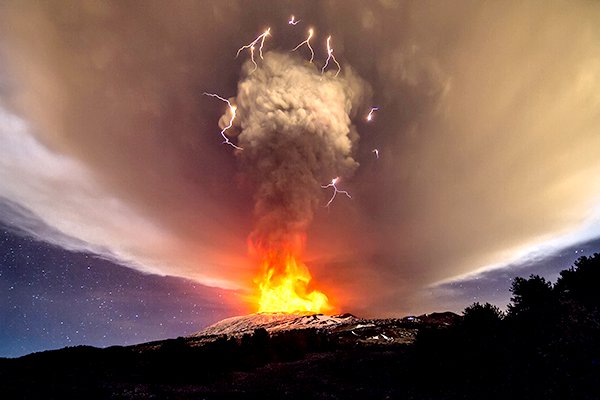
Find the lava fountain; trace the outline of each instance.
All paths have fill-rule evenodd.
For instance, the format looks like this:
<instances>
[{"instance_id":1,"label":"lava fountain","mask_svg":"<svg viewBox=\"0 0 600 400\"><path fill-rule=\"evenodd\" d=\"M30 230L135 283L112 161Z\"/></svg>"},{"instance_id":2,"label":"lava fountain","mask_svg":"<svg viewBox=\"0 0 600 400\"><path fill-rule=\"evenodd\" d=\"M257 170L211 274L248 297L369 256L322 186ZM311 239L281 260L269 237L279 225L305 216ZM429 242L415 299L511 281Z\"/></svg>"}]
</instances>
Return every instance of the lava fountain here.
<instances>
[{"instance_id":1,"label":"lava fountain","mask_svg":"<svg viewBox=\"0 0 600 400\"><path fill-rule=\"evenodd\" d=\"M299 254L290 247L284 249L260 251L261 256L260 276L256 279L259 295L257 300L258 312L281 312L294 313L303 312L320 313L332 311L333 307L325 294L311 287L312 277L306 265L299 260Z\"/></svg>"}]
</instances>

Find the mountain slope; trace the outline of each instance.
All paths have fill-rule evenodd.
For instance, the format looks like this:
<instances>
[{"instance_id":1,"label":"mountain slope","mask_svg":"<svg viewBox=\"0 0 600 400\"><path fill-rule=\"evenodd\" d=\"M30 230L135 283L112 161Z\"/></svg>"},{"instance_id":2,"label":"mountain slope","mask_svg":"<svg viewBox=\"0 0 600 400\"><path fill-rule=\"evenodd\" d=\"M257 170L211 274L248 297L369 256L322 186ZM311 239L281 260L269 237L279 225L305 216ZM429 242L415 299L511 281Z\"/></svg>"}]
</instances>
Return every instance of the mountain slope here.
<instances>
[{"instance_id":1,"label":"mountain slope","mask_svg":"<svg viewBox=\"0 0 600 400\"><path fill-rule=\"evenodd\" d=\"M189 339L199 344L203 344L220 336L237 337L254 333L256 329L265 329L270 335L296 330L314 329L325 332L331 337L345 343L382 344L409 344L413 342L419 329L428 326L449 326L456 322L459 316L450 312L445 312L398 319L362 319L349 314L331 316L320 314L259 313L228 318L218 322L189 336Z\"/></svg>"},{"instance_id":2,"label":"mountain slope","mask_svg":"<svg viewBox=\"0 0 600 400\"><path fill-rule=\"evenodd\" d=\"M358 324L361 320L350 314L331 316L320 314L300 314L278 313L258 313L247 315L228 318L220 321L190 336L197 337L213 335L221 335L236 336L254 332L255 329L263 328L270 332L275 332L289 330L314 328L319 329L326 328L331 329L337 327L355 324Z\"/></svg>"}]
</instances>

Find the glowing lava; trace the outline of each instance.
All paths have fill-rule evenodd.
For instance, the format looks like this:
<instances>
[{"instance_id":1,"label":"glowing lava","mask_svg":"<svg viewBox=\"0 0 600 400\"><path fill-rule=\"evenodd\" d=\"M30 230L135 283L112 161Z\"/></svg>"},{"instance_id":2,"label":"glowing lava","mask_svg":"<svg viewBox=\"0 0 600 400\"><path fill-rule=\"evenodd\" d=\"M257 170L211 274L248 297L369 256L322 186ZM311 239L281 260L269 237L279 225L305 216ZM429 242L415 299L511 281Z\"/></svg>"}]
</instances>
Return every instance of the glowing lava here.
<instances>
[{"instance_id":1,"label":"glowing lava","mask_svg":"<svg viewBox=\"0 0 600 400\"><path fill-rule=\"evenodd\" d=\"M261 267L262 277L257 280L259 291L258 312L285 312L289 313L306 312L320 313L333 310L327 297L324 293L308 288L312 278L307 267L301 262L297 260L295 255L290 251L267 251L263 257Z\"/></svg>"}]
</instances>

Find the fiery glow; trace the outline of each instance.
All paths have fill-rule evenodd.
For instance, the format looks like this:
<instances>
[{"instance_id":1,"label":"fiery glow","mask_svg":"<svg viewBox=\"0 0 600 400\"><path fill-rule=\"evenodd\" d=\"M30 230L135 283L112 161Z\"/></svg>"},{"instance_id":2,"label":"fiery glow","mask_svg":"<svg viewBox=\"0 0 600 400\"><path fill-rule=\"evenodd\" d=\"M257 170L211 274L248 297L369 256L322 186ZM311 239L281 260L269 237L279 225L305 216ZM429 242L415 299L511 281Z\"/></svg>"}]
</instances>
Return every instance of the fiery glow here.
<instances>
[{"instance_id":1,"label":"fiery glow","mask_svg":"<svg viewBox=\"0 0 600 400\"><path fill-rule=\"evenodd\" d=\"M328 297L323 293L309 287L312 277L307 267L301 262L297 260L295 255L290 251L268 251L263 257L261 267L262 277L257 280L259 290L258 307L258 312L310 312L319 313L332 310Z\"/></svg>"}]
</instances>

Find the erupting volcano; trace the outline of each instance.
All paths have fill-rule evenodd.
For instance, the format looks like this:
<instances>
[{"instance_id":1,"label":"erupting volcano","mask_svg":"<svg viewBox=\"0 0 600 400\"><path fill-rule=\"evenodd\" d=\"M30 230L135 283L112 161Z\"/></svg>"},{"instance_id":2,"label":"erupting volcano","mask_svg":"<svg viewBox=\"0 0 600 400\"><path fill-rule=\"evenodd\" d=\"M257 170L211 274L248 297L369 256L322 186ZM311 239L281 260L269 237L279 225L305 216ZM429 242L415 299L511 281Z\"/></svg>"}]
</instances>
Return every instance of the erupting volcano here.
<instances>
[{"instance_id":1,"label":"erupting volcano","mask_svg":"<svg viewBox=\"0 0 600 400\"><path fill-rule=\"evenodd\" d=\"M313 287L309 270L301 261L305 234L317 210L324 209L327 195L322 191L322 183L331 181L332 177L350 176L359 164L351 157L359 136L351 122L368 100L370 88L347 66L341 74L330 72L322 73L314 64L306 62L294 55L268 52L256 67L250 60L244 65L242 78L238 85L238 95L229 99L230 109L221 119L219 124L229 137L237 137L236 154L240 160L241 176L253 189L256 224L249 238L250 251L257 261L260 272L256 281L259 293L255 300L258 312L326 312L334 309L325 294ZM235 115L230 111L234 107Z\"/></svg>"}]
</instances>

